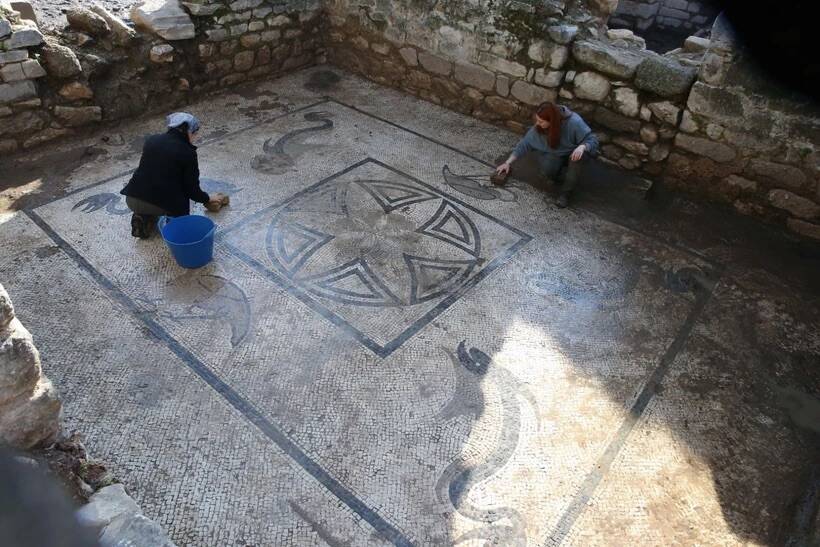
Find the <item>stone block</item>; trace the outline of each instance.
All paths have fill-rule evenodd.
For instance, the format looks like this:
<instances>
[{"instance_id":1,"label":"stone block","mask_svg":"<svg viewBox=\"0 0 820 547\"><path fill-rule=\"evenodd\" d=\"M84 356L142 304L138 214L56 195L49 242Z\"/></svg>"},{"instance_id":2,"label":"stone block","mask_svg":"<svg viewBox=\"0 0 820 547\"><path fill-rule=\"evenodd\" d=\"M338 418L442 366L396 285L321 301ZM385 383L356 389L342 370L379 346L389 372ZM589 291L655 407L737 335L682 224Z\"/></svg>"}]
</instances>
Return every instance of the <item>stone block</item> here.
<instances>
[{"instance_id":1,"label":"stone block","mask_svg":"<svg viewBox=\"0 0 820 547\"><path fill-rule=\"evenodd\" d=\"M248 31L248 23L239 23L230 26L229 28L231 37L240 36Z\"/></svg>"},{"instance_id":2,"label":"stone block","mask_svg":"<svg viewBox=\"0 0 820 547\"><path fill-rule=\"evenodd\" d=\"M641 160L633 155L630 154L625 156L618 161L618 165L628 170L633 170L638 169L641 165Z\"/></svg>"},{"instance_id":3,"label":"stone block","mask_svg":"<svg viewBox=\"0 0 820 547\"><path fill-rule=\"evenodd\" d=\"M695 53L700 53L705 52L709 47L712 42L708 39L695 36L689 36L684 43L684 50L688 52Z\"/></svg>"},{"instance_id":4,"label":"stone block","mask_svg":"<svg viewBox=\"0 0 820 547\"><path fill-rule=\"evenodd\" d=\"M418 66L418 57L416 49L407 47L399 49L399 53L404 61L408 66Z\"/></svg>"},{"instance_id":5,"label":"stone block","mask_svg":"<svg viewBox=\"0 0 820 547\"><path fill-rule=\"evenodd\" d=\"M810 200L783 189L774 189L769 192L767 197L770 204L779 209L789 212L792 216L808 220L820 217L820 205Z\"/></svg>"},{"instance_id":6,"label":"stone block","mask_svg":"<svg viewBox=\"0 0 820 547\"><path fill-rule=\"evenodd\" d=\"M24 50L11 50L13 51L1 52L0 50L0 66L11 63L15 63L24 61L28 59L28 51Z\"/></svg>"},{"instance_id":7,"label":"stone block","mask_svg":"<svg viewBox=\"0 0 820 547\"><path fill-rule=\"evenodd\" d=\"M728 186L735 188L741 191L749 192L753 192L757 190L758 185L756 181L747 179L736 175L730 175L725 181Z\"/></svg>"},{"instance_id":8,"label":"stone block","mask_svg":"<svg viewBox=\"0 0 820 547\"><path fill-rule=\"evenodd\" d=\"M267 6L263 6L253 10L252 13L252 17L255 19L264 19L273 12L273 9Z\"/></svg>"},{"instance_id":9,"label":"stone block","mask_svg":"<svg viewBox=\"0 0 820 547\"><path fill-rule=\"evenodd\" d=\"M39 46L44 43L44 37L38 30L30 28L26 28L20 30L14 31L6 43L6 48L12 50Z\"/></svg>"},{"instance_id":10,"label":"stone block","mask_svg":"<svg viewBox=\"0 0 820 547\"><path fill-rule=\"evenodd\" d=\"M390 52L390 48L389 44L383 43L371 43L371 49L377 53L381 55L388 55Z\"/></svg>"},{"instance_id":11,"label":"stone block","mask_svg":"<svg viewBox=\"0 0 820 547\"><path fill-rule=\"evenodd\" d=\"M54 110L55 116L66 126L71 127L75 127L101 121L102 119L102 109L98 106L76 107L56 106Z\"/></svg>"},{"instance_id":12,"label":"stone block","mask_svg":"<svg viewBox=\"0 0 820 547\"><path fill-rule=\"evenodd\" d=\"M112 31L106 20L91 10L82 7L76 6L65 11L65 15L70 27L74 29L96 37L103 37Z\"/></svg>"},{"instance_id":13,"label":"stone block","mask_svg":"<svg viewBox=\"0 0 820 547\"><path fill-rule=\"evenodd\" d=\"M129 513L116 519L103 530L99 540L101 547L147 546L156 547L175 547L160 526L140 513Z\"/></svg>"},{"instance_id":14,"label":"stone block","mask_svg":"<svg viewBox=\"0 0 820 547\"><path fill-rule=\"evenodd\" d=\"M215 29L210 29L205 31L206 36L209 41L214 42L218 42L226 40L229 36L228 30L221 28L217 28Z\"/></svg>"},{"instance_id":15,"label":"stone block","mask_svg":"<svg viewBox=\"0 0 820 547\"><path fill-rule=\"evenodd\" d=\"M641 131L641 122L636 119L626 117L611 111L603 107L598 106L593 113L592 119L596 122L612 130L637 134Z\"/></svg>"},{"instance_id":16,"label":"stone block","mask_svg":"<svg viewBox=\"0 0 820 547\"><path fill-rule=\"evenodd\" d=\"M681 110L682 109L668 101L664 101L660 102L650 103L647 106L650 112L663 122L673 126L677 126Z\"/></svg>"},{"instance_id":17,"label":"stone block","mask_svg":"<svg viewBox=\"0 0 820 547\"><path fill-rule=\"evenodd\" d=\"M820 224L816 224L796 219L791 218L787 220L787 225L790 230L798 234L815 239L820 240Z\"/></svg>"},{"instance_id":18,"label":"stone block","mask_svg":"<svg viewBox=\"0 0 820 547\"><path fill-rule=\"evenodd\" d=\"M783 164L758 159L750 160L748 167L749 173L755 176L767 178L781 186L794 190L798 190L802 188L808 180L803 171L795 167Z\"/></svg>"},{"instance_id":19,"label":"stone block","mask_svg":"<svg viewBox=\"0 0 820 547\"><path fill-rule=\"evenodd\" d=\"M269 30L261 33L260 37L262 42L269 43L277 42L281 37L281 32L277 30Z\"/></svg>"},{"instance_id":20,"label":"stone block","mask_svg":"<svg viewBox=\"0 0 820 547\"><path fill-rule=\"evenodd\" d=\"M150 58L153 63L168 63L173 62L174 58L173 51L174 53L174 48L169 44L160 44L153 47L150 51Z\"/></svg>"},{"instance_id":21,"label":"stone block","mask_svg":"<svg viewBox=\"0 0 820 547\"><path fill-rule=\"evenodd\" d=\"M671 97L687 93L697 77L697 72L695 68L682 65L677 61L656 55L652 55L641 62L636 71L635 85L640 89L652 92L663 97Z\"/></svg>"},{"instance_id":22,"label":"stone block","mask_svg":"<svg viewBox=\"0 0 820 547\"><path fill-rule=\"evenodd\" d=\"M250 49L256 48L260 44L261 40L261 34L247 34L240 37L240 42L241 46L245 48Z\"/></svg>"},{"instance_id":23,"label":"stone block","mask_svg":"<svg viewBox=\"0 0 820 547\"><path fill-rule=\"evenodd\" d=\"M688 133L694 133L699 130L699 126L697 122L689 110L684 110L679 127L681 131Z\"/></svg>"},{"instance_id":24,"label":"stone block","mask_svg":"<svg viewBox=\"0 0 820 547\"><path fill-rule=\"evenodd\" d=\"M74 100L91 99L93 96L93 90L85 84L81 82L72 82L63 86L58 93L63 97L69 100Z\"/></svg>"},{"instance_id":25,"label":"stone block","mask_svg":"<svg viewBox=\"0 0 820 547\"><path fill-rule=\"evenodd\" d=\"M240 72L244 72L249 70L253 67L254 59L254 51L243 51L236 54L234 58L234 69Z\"/></svg>"},{"instance_id":26,"label":"stone block","mask_svg":"<svg viewBox=\"0 0 820 547\"><path fill-rule=\"evenodd\" d=\"M574 83L574 87L573 91L578 98L599 102L606 98L610 90L610 83L608 79L594 72L583 72L575 76Z\"/></svg>"},{"instance_id":27,"label":"stone block","mask_svg":"<svg viewBox=\"0 0 820 547\"><path fill-rule=\"evenodd\" d=\"M576 61L599 72L620 79L631 79L635 74L638 67L645 57L631 50L617 48L605 43L596 41L577 41L573 44L572 53Z\"/></svg>"},{"instance_id":28,"label":"stone block","mask_svg":"<svg viewBox=\"0 0 820 547\"><path fill-rule=\"evenodd\" d=\"M5 407L0 414L0 441L17 448L26 450L52 442L56 437L59 431L59 418L61 406L56 390L48 379L41 376L33 390Z\"/></svg>"},{"instance_id":29,"label":"stone block","mask_svg":"<svg viewBox=\"0 0 820 547\"><path fill-rule=\"evenodd\" d=\"M445 76L449 76L452 71L453 63L450 61L424 51L418 52L418 58L419 62L424 69L435 74Z\"/></svg>"},{"instance_id":30,"label":"stone block","mask_svg":"<svg viewBox=\"0 0 820 547\"><path fill-rule=\"evenodd\" d=\"M470 64L455 63L455 79L464 84L484 91L493 91L496 82L496 78L495 74L479 66Z\"/></svg>"},{"instance_id":31,"label":"stone block","mask_svg":"<svg viewBox=\"0 0 820 547\"><path fill-rule=\"evenodd\" d=\"M496 92L499 96L503 97L507 97L510 92L510 79L507 77L502 75L498 75L496 81Z\"/></svg>"},{"instance_id":32,"label":"stone block","mask_svg":"<svg viewBox=\"0 0 820 547\"><path fill-rule=\"evenodd\" d=\"M193 2L188 2L182 1L181 3L190 14L197 17L206 17L215 14L219 9L223 7L221 4L213 4Z\"/></svg>"},{"instance_id":33,"label":"stone block","mask_svg":"<svg viewBox=\"0 0 820 547\"><path fill-rule=\"evenodd\" d=\"M4 39L11 34L12 30L11 24L6 19L0 19L0 39Z\"/></svg>"},{"instance_id":34,"label":"stone block","mask_svg":"<svg viewBox=\"0 0 820 547\"><path fill-rule=\"evenodd\" d=\"M706 139L691 136L683 133L679 133L675 137L674 143L676 147L698 155L705 156L719 163L723 163L731 161L737 156L736 151L731 147L721 143L717 143Z\"/></svg>"},{"instance_id":35,"label":"stone block","mask_svg":"<svg viewBox=\"0 0 820 547\"><path fill-rule=\"evenodd\" d=\"M578 27L575 25L555 25L547 28L547 33L551 40L560 44L568 44L575 38L578 33Z\"/></svg>"},{"instance_id":36,"label":"stone block","mask_svg":"<svg viewBox=\"0 0 820 547\"><path fill-rule=\"evenodd\" d=\"M564 72L562 71L548 71L542 68L536 70L534 76L534 82L542 86L554 88L560 86L563 80Z\"/></svg>"},{"instance_id":37,"label":"stone block","mask_svg":"<svg viewBox=\"0 0 820 547\"><path fill-rule=\"evenodd\" d=\"M22 63L6 64L0 70L0 80L7 82L14 82L27 79L22 67Z\"/></svg>"},{"instance_id":38,"label":"stone block","mask_svg":"<svg viewBox=\"0 0 820 547\"><path fill-rule=\"evenodd\" d=\"M249 32L257 32L262 30L266 28L265 23L261 21L252 21L248 24L248 28Z\"/></svg>"},{"instance_id":39,"label":"stone block","mask_svg":"<svg viewBox=\"0 0 820 547\"><path fill-rule=\"evenodd\" d=\"M136 503L126 492L122 484L114 484L101 489L91 496L88 503L75 512L75 517L79 523L98 532L98 533L115 519L124 515L139 513L140 509Z\"/></svg>"},{"instance_id":40,"label":"stone block","mask_svg":"<svg viewBox=\"0 0 820 547\"><path fill-rule=\"evenodd\" d=\"M655 163L663 161L670 155L670 146L665 143L657 143L650 149L649 156L650 161Z\"/></svg>"},{"instance_id":41,"label":"stone block","mask_svg":"<svg viewBox=\"0 0 820 547\"><path fill-rule=\"evenodd\" d=\"M519 80L514 83L511 89L512 96L522 102L531 105L537 105L546 101L555 101L557 95L556 91L532 84Z\"/></svg>"},{"instance_id":42,"label":"stone block","mask_svg":"<svg viewBox=\"0 0 820 547\"><path fill-rule=\"evenodd\" d=\"M495 72L500 72L504 74L519 78L524 78L527 74L527 68L519 63L502 58L485 52L480 52L478 60L479 64Z\"/></svg>"},{"instance_id":43,"label":"stone block","mask_svg":"<svg viewBox=\"0 0 820 547\"><path fill-rule=\"evenodd\" d=\"M231 11L236 12L240 12L255 8L261 5L265 0L236 0L229 4Z\"/></svg>"},{"instance_id":44,"label":"stone block","mask_svg":"<svg viewBox=\"0 0 820 547\"><path fill-rule=\"evenodd\" d=\"M613 95L613 105L617 112L629 117L638 117L640 110L639 96L635 91L627 87L620 87L615 89Z\"/></svg>"},{"instance_id":45,"label":"stone block","mask_svg":"<svg viewBox=\"0 0 820 547\"><path fill-rule=\"evenodd\" d=\"M130 12L130 18L138 26L156 34L166 40L172 41L177 40L190 39L195 37L195 28L193 22L187 12L183 9L178 0L143 0L135 5Z\"/></svg>"},{"instance_id":46,"label":"stone block","mask_svg":"<svg viewBox=\"0 0 820 547\"><path fill-rule=\"evenodd\" d=\"M411 70L407 77L407 85L413 88L420 89L424 89L429 90L432 85L432 81L431 77L427 74L418 70Z\"/></svg>"},{"instance_id":47,"label":"stone block","mask_svg":"<svg viewBox=\"0 0 820 547\"><path fill-rule=\"evenodd\" d=\"M646 156L649 152L649 149L645 143L621 136L617 136L612 139L613 143L623 148L633 154Z\"/></svg>"},{"instance_id":48,"label":"stone block","mask_svg":"<svg viewBox=\"0 0 820 547\"><path fill-rule=\"evenodd\" d=\"M40 64L39 62L33 59L29 59L31 60L24 61L21 65L24 73L27 79L36 79L41 78L46 76L46 72Z\"/></svg>"},{"instance_id":49,"label":"stone block","mask_svg":"<svg viewBox=\"0 0 820 547\"><path fill-rule=\"evenodd\" d=\"M651 145L657 142L658 138L658 132L652 125L648 125L641 128L640 133L641 140L646 144Z\"/></svg>"},{"instance_id":50,"label":"stone block","mask_svg":"<svg viewBox=\"0 0 820 547\"><path fill-rule=\"evenodd\" d=\"M31 393L39 380L41 373L41 368L39 354L34 345L30 334L17 319L12 318L4 331L4 336L0 341L0 407L7 407L22 396Z\"/></svg>"},{"instance_id":51,"label":"stone block","mask_svg":"<svg viewBox=\"0 0 820 547\"><path fill-rule=\"evenodd\" d=\"M47 72L52 76L58 78L68 78L73 77L81 73L82 68L80 63L73 50L50 40L43 49L41 58L45 65Z\"/></svg>"},{"instance_id":52,"label":"stone block","mask_svg":"<svg viewBox=\"0 0 820 547\"><path fill-rule=\"evenodd\" d=\"M658 15L667 18L667 24L669 23L669 19L684 21L689 20L689 13L686 11L668 7L668 4L659 8Z\"/></svg>"},{"instance_id":53,"label":"stone block","mask_svg":"<svg viewBox=\"0 0 820 547\"><path fill-rule=\"evenodd\" d=\"M6 120L0 126L0 134L6 134L13 136L18 134L29 133L43 129L45 126L43 119L37 113L30 111L20 112Z\"/></svg>"},{"instance_id":54,"label":"stone block","mask_svg":"<svg viewBox=\"0 0 820 547\"><path fill-rule=\"evenodd\" d=\"M270 18L267 22L270 27L279 27L288 25L292 23L292 20L286 15L277 15L276 17Z\"/></svg>"},{"instance_id":55,"label":"stone block","mask_svg":"<svg viewBox=\"0 0 820 547\"><path fill-rule=\"evenodd\" d=\"M511 119L515 118L519 111L518 105L514 102L508 99L505 99L498 97L491 96L484 99L484 103L489 109L492 112L504 119Z\"/></svg>"},{"instance_id":56,"label":"stone block","mask_svg":"<svg viewBox=\"0 0 820 547\"><path fill-rule=\"evenodd\" d=\"M18 101L36 97L37 93L35 84L30 79L16 82L0 84L0 104L7 103L13 103Z\"/></svg>"},{"instance_id":57,"label":"stone block","mask_svg":"<svg viewBox=\"0 0 820 547\"><path fill-rule=\"evenodd\" d=\"M740 119L743 115L743 108L741 98L737 95L729 91L719 88L707 85L701 82L696 82L692 87L687 103L687 108L696 114L721 119Z\"/></svg>"}]
</instances>

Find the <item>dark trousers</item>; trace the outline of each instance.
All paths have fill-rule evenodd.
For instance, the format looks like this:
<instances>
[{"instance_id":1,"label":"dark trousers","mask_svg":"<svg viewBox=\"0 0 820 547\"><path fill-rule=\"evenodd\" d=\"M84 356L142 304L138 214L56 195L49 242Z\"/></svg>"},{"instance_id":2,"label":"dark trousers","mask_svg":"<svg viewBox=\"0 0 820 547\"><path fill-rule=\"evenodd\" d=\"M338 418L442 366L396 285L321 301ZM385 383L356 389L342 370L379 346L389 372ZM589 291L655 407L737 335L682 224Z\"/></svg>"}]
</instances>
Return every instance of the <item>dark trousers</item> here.
<instances>
[{"instance_id":1,"label":"dark trousers","mask_svg":"<svg viewBox=\"0 0 820 547\"><path fill-rule=\"evenodd\" d=\"M556 184L560 182L561 175L563 174L563 183L561 186L561 192L571 192L576 188L582 172L589 160L589 156L586 152L579 161L571 161L568 156L559 156L551 154L542 154L539 160L540 170L542 174Z\"/></svg>"},{"instance_id":2,"label":"dark trousers","mask_svg":"<svg viewBox=\"0 0 820 547\"><path fill-rule=\"evenodd\" d=\"M172 216L165 210L157 206L140 199L129 196L126 196L126 204L131 211L138 215L158 217L159 216Z\"/></svg>"}]
</instances>

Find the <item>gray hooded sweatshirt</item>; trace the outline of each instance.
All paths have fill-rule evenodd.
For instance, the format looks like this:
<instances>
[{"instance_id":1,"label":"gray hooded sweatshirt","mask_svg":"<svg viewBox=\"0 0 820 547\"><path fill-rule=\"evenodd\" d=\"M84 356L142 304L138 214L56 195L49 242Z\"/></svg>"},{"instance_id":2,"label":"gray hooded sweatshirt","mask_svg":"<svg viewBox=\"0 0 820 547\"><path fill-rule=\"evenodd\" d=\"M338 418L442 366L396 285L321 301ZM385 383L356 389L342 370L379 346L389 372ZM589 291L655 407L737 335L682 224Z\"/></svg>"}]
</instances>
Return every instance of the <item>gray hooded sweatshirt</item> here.
<instances>
[{"instance_id":1,"label":"gray hooded sweatshirt","mask_svg":"<svg viewBox=\"0 0 820 547\"><path fill-rule=\"evenodd\" d=\"M559 143L555 149L551 148L546 135L540 133L535 126L531 127L517 145L513 152L516 158L520 158L528 152L533 151L563 157L571 155L575 148L582 144L586 145L587 151L592 157L598 154L599 143L589 126L578 114L563 106L558 106L562 116L562 124Z\"/></svg>"}]
</instances>

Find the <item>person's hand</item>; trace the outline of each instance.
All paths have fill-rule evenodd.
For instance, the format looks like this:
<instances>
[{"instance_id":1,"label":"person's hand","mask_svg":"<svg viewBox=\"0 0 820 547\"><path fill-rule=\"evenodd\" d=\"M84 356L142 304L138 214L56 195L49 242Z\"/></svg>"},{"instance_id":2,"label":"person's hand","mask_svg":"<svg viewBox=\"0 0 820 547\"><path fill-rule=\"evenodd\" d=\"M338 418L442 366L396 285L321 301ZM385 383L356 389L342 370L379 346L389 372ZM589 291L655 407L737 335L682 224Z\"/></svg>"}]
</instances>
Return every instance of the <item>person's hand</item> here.
<instances>
[{"instance_id":1,"label":"person's hand","mask_svg":"<svg viewBox=\"0 0 820 547\"><path fill-rule=\"evenodd\" d=\"M206 209L211 212L218 212L222 207L228 203L228 198L225 194L219 193L215 193L209 195L210 200L205 205Z\"/></svg>"},{"instance_id":2,"label":"person's hand","mask_svg":"<svg viewBox=\"0 0 820 547\"><path fill-rule=\"evenodd\" d=\"M581 144L574 150L570 156L571 161L578 161L582 158L584 153L586 150L586 146L582 144Z\"/></svg>"},{"instance_id":3,"label":"person's hand","mask_svg":"<svg viewBox=\"0 0 820 547\"><path fill-rule=\"evenodd\" d=\"M509 172L511 167L509 163L507 162L502 163L504 164L499 165L496 169L496 173L499 175L507 175Z\"/></svg>"}]
</instances>

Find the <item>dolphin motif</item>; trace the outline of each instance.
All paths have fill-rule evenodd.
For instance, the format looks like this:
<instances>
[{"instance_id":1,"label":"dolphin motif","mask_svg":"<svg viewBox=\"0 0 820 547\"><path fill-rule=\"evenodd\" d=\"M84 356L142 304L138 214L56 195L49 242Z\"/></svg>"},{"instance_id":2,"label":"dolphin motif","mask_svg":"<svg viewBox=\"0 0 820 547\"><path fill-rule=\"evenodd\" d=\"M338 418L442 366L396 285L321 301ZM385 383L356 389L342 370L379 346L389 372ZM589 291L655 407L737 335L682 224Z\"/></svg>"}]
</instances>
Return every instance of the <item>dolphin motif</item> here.
<instances>
[{"instance_id":1,"label":"dolphin motif","mask_svg":"<svg viewBox=\"0 0 820 547\"><path fill-rule=\"evenodd\" d=\"M489 183L490 175L461 175L453 173L445 163L442 170L442 174L445 181L450 187L464 194L476 199L485 200L493 200L497 199L507 202L518 202L518 196L508 188L514 188L518 186L515 182L508 183L505 187L495 186ZM486 180L486 184L482 184L482 180Z\"/></svg>"},{"instance_id":2,"label":"dolphin motif","mask_svg":"<svg viewBox=\"0 0 820 547\"><path fill-rule=\"evenodd\" d=\"M440 418L447 420L462 415L477 418L483 409L481 382L490 381L498 385L502 400L501 408L502 416L501 435L495 449L483 463L469 466L459 459L450 464L438 479L435 489L440 503L447 499L462 516L486 525L469 532L456 539L455 544L470 540L482 539L492 545L526 546L527 542L525 521L519 512L509 507L485 509L472 505L469 500L470 490L499 471L510 460L518 446L521 427L520 407L516 397L521 395L535 410L537 406L535 399L522 383L504 368L492 366L492 360L487 354L476 348L466 349L465 341L461 341L455 353L445 349L454 367L457 383L456 392L451 400L439 414ZM505 524L497 524L505 520Z\"/></svg>"},{"instance_id":3,"label":"dolphin motif","mask_svg":"<svg viewBox=\"0 0 820 547\"><path fill-rule=\"evenodd\" d=\"M231 329L231 347L237 347L242 343L250 332L251 322L251 309L249 300L243 290L234 283L220 276L196 273L182 275L169 283L166 297L152 300L138 299L141 304L149 308L149 312L176 323L182 323L188 321L212 321L219 320L228 322Z\"/></svg>"},{"instance_id":4,"label":"dolphin motif","mask_svg":"<svg viewBox=\"0 0 820 547\"><path fill-rule=\"evenodd\" d=\"M99 193L83 199L78 202L72 207L72 211L79 209L84 213L91 213L103 209L108 213L114 215L124 215L132 213L129 209L120 209L116 207L121 200L121 195L112 193Z\"/></svg>"},{"instance_id":5,"label":"dolphin motif","mask_svg":"<svg viewBox=\"0 0 820 547\"><path fill-rule=\"evenodd\" d=\"M304 120L312 122L321 122L320 125L293 130L275 140L271 138L266 140L263 145L263 154L254 156L251 162L251 167L256 170L268 174L284 174L296 165L296 159L305 152L299 148L305 148L296 141L300 138L309 133L328 130L334 128L334 122L330 119L333 114L323 111L305 113Z\"/></svg>"}]
</instances>

